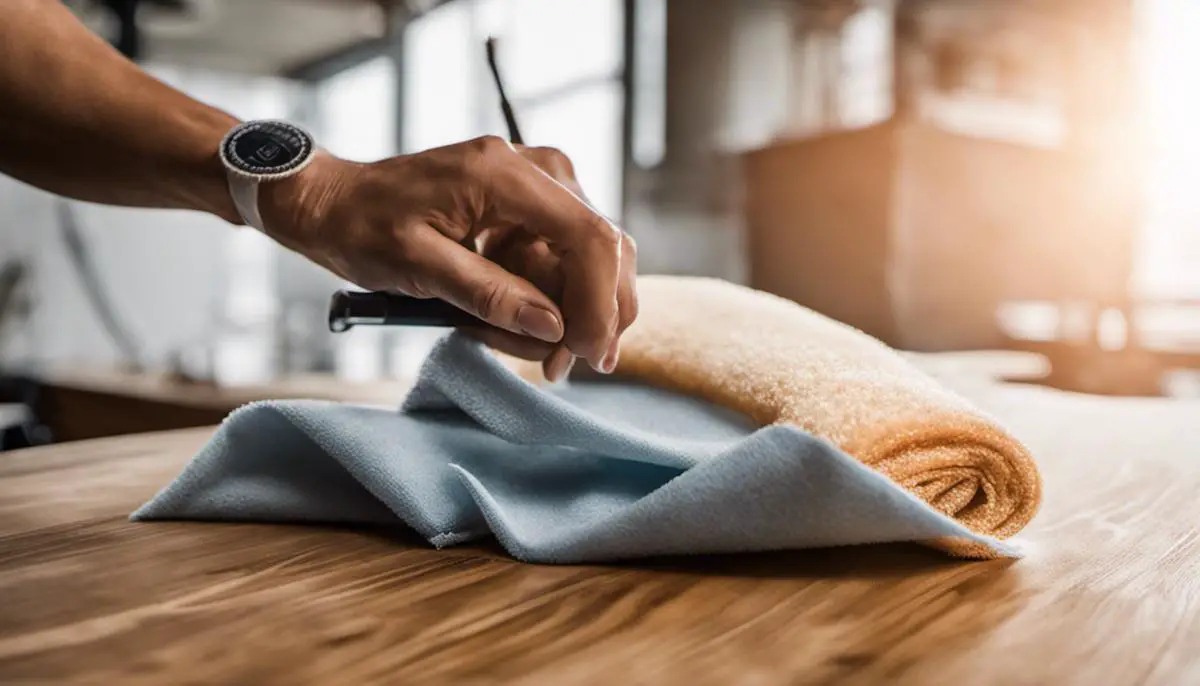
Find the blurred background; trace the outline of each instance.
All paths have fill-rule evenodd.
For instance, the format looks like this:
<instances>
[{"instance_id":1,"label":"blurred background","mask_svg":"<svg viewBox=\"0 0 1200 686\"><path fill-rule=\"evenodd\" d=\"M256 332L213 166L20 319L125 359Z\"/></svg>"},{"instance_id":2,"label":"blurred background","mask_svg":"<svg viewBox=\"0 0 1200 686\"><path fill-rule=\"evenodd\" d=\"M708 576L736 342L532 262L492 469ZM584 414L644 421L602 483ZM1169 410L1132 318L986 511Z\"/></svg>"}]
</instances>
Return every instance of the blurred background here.
<instances>
[{"instance_id":1,"label":"blurred background","mask_svg":"<svg viewBox=\"0 0 1200 686\"><path fill-rule=\"evenodd\" d=\"M68 0L80 18L159 78L242 118L285 118L304 125L334 154L367 161L505 130L482 48L488 35L499 38L499 61L527 141L565 150L591 198L638 240L642 273L707 274L781 294L910 351L1012 350L1037 353L1046 365L1038 382L1076 391L1125 395L1195 395L1200 356L1200 130L1200 2L1180 0ZM324 325L329 294L344 284L258 235L200 214L110 208L64 201L0 176L0 360L10 445L207 422L246 398L371 386L361 395L396 400L391 381L412 378L437 331L365 329L332 336Z\"/></svg>"}]
</instances>

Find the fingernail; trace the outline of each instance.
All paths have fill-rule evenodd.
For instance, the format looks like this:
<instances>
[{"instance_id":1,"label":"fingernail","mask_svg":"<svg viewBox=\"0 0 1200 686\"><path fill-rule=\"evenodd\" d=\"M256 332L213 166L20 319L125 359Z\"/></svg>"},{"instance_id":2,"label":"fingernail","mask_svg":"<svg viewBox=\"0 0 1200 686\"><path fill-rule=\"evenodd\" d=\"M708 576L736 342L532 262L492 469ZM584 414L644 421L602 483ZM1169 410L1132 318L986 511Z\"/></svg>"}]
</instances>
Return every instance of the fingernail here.
<instances>
[{"instance_id":1,"label":"fingernail","mask_svg":"<svg viewBox=\"0 0 1200 686\"><path fill-rule=\"evenodd\" d=\"M526 305L519 309L517 315L517 323L524 333L535 338L552 343L558 342L563 337L563 328L559 320L554 314L547 310L536 306Z\"/></svg>"},{"instance_id":2,"label":"fingernail","mask_svg":"<svg viewBox=\"0 0 1200 686\"><path fill-rule=\"evenodd\" d=\"M566 362L563 370L559 378L564 379L568 377L574 366L577 358L571 354L565 355Z\"/></svg>"},{"instance_id":3,"label":"fingernail","mask_svg":"<svg viewBox=\"0 0 1200 686\"><path fill-rule=\"evenodd\" d=\"M615 340L601 363L601 372L605 374L611 374L615 369L619 359L620 347L619 340Z\"/></svg>"},{"instance_id":4,"label":"fingernail","mask_svg":"<svg viewBox=\"0 0 1200 686\"><path fill-rule=\"evenodd\" d=\"M547 378L550 382L554 383L566 378L574 364L575 358L566 348L561 348L552 353L551 359L547 365Z\"/></svg>"}]
</instances>

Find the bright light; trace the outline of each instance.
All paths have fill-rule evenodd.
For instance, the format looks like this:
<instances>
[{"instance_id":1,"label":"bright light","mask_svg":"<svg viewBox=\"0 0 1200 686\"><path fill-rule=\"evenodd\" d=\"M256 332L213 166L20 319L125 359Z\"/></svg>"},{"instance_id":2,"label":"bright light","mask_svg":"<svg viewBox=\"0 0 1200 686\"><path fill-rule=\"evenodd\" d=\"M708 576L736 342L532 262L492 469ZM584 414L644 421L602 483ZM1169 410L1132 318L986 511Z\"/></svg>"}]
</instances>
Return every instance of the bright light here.
<instances>
[{"instance_id":1,"label":"bright light","mask_svg":"<svg viewBox=\"0 0 1200 686\"><path fill-rule=\"evenodd\" d=\"M1200 291L1200 273L1193 268L1200 256L1200 181L1196 181L1200 154L1200 79L1195 75L1200 63L1200 3L1195 0L1144 0L1142 7L1141 62L1142 110L1146 120L1150 153L1145 214L1137 267L1137 289L1143 292L1170 295L1194 295Z\"/></svg>"}]
</instances>

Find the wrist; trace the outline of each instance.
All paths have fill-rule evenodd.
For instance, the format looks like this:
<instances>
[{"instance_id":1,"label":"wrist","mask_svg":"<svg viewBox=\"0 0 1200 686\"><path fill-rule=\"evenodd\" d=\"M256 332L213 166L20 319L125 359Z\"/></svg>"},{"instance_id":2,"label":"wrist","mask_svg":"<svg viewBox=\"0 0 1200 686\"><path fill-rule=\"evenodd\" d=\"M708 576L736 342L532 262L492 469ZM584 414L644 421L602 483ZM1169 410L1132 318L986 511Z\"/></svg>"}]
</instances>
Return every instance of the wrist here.
<instances>
[{"instance_id":1,"label":"wrist","mask_svg":"<svg viewBox=\"0 0 1200 686\"><path fill-rule=\"evenodd\" d=\"M289 247L302 248L311 242L309 234L321 225L320 219L339 186L340 170L346 164L321 150L307 130L285 121L268 119L245 122L229 130L219 145L219 157L225 169L229 195L240 219L239 223L255 228Z\"/></svg>"},{"instance_id":2,"label":"wrist","mask_svg":"<svg viewBox=\"0 0 1200 686\"><path fill-rule=\"evenodd\" d=\"M347 184L347 179L357 165L340 159L323 150L318 149L310 163L298 173L287 178L260 184L258 201L265 233L289 248L297 249L312 244L320 233L326 217Z\"/></svg>"},{"instance_id":3,"label":"wrist","mask_svg":"<svg viewBox=\"0 0 1200 686\"><path fill-rule=\"evenodd\" d=\"M229 191L225 168L218 150L220 142L224 134L239 123L237 119L221 111L206 106L198 111L190 111L181 117L176 128L176 138L187 142L188 153L185 171L174 186L178 195L169 205L208 213L234 224L241 224L241 219Z\"/></svg>"}]
</instances>

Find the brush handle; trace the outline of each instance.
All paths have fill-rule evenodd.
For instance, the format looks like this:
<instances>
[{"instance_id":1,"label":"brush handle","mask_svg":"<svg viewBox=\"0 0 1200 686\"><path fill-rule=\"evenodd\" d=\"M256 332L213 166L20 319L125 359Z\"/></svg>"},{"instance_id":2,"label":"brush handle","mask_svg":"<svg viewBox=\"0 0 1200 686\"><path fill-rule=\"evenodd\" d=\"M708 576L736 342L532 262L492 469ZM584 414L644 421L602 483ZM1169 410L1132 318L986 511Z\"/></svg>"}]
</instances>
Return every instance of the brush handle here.
<instances>
[{"instance_id":1,"label":"brush handle","mask_svg":"<svg viewBox=\"0 0 1200 686\"><path fill-rule=\"evenodd\" d=\"M422 299L382 292L370 292L339 290L331 297L328 322L330 331L337 333L344 332L357 325L451 328L482 324L479 319L442 300L434 299Z\"/></svg>"}]
</instances>

